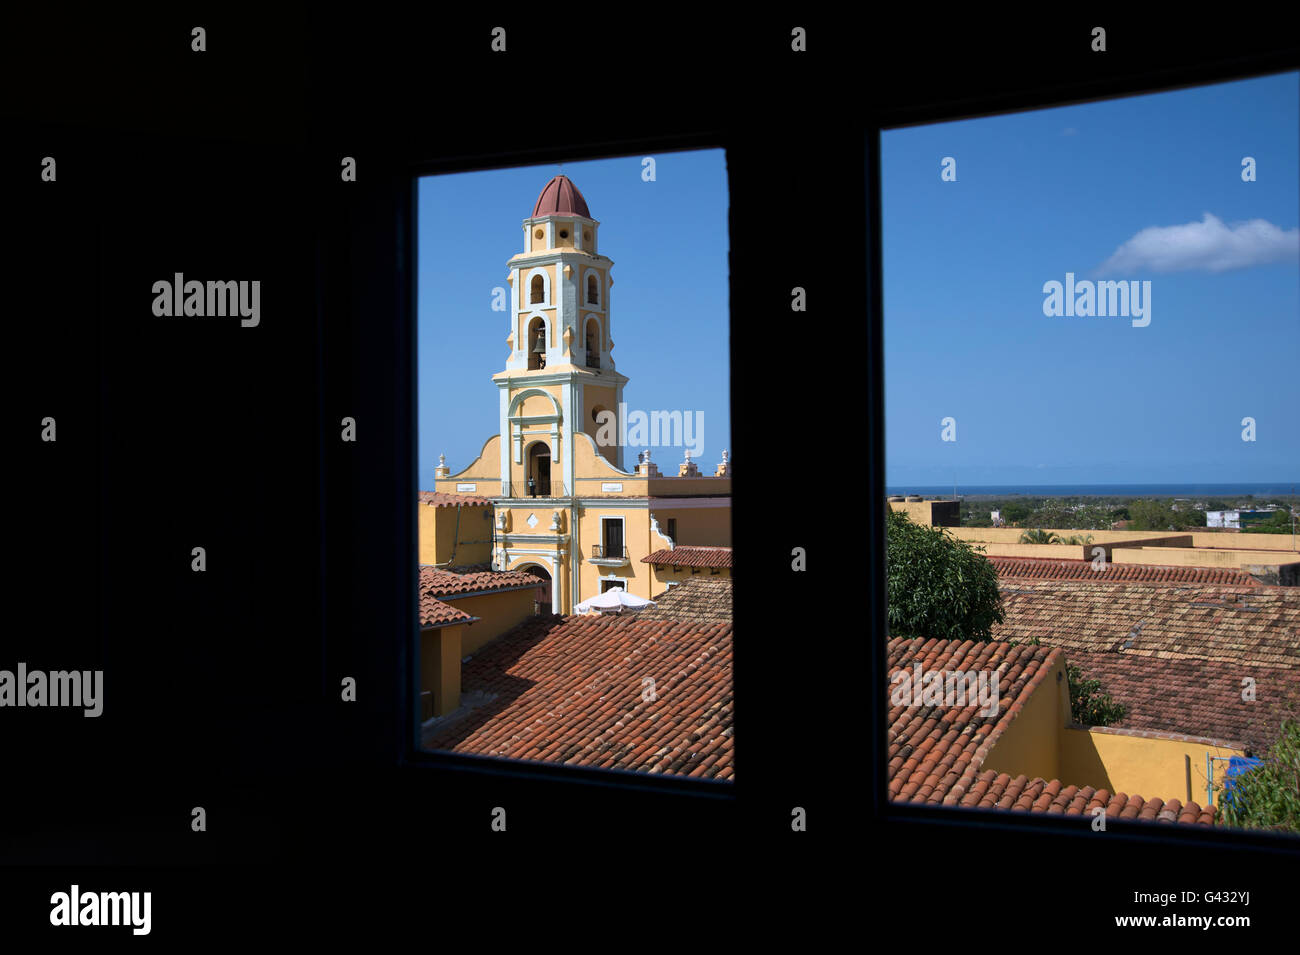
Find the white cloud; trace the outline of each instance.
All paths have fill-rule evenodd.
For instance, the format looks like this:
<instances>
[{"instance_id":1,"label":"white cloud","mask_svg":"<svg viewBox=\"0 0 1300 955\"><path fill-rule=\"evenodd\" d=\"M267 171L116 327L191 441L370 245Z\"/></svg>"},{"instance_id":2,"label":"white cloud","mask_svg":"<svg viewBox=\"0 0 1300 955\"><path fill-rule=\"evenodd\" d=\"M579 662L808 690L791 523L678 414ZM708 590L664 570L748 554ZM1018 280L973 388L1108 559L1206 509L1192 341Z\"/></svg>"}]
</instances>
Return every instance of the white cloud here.
<instances>
[{"instance_id":1,"label":"white cloud","mask_svg":"<svg viewBox=\"0 0 1300 955\"><path fill-rule=\"evenodd\" d=\"M1153 226L1142 230L1125 242L1098 268L1097 273L1130 273L1145 269L1157 272L1196 270L1216 272L1300 259L1300 229L1285 231L1263 219L1256 219L1228 226L1207 211L1202 221L1172 226Z\"/></svg>"}]
</instances>

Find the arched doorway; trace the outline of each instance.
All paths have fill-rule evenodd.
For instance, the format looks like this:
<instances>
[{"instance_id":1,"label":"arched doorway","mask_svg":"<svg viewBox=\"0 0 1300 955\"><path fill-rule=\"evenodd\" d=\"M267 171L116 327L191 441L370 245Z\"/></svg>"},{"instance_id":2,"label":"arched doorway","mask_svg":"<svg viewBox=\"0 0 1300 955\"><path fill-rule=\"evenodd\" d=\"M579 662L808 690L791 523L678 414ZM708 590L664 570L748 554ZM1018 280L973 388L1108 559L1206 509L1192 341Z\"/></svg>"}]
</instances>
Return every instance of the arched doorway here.
<instances>
[{"instance_id":1,"label":"arched doorway","mask_svg":"<svg viewBox=\"0 0 1300 955\"><path fill-rule=\"evenodd\" d=\"M536 588L535 607L535 614L550 614L552 610L552 579L548 570L543 566L536 564L525 564L514 569L526 572L542 579L544 583Z\"/></svg>"},{"instance_id":2,"label":"arched doorway","mask_svg":"<svg viewBox=\"0 0 1300 955\"><path fill-rule=\"evenodd\" d=\"M531 497L549 497L551 493L550 471L551 459L549 446L545 442L539 441L531 445L528 452L527 495Z\"/></svg>"}]
</instances>

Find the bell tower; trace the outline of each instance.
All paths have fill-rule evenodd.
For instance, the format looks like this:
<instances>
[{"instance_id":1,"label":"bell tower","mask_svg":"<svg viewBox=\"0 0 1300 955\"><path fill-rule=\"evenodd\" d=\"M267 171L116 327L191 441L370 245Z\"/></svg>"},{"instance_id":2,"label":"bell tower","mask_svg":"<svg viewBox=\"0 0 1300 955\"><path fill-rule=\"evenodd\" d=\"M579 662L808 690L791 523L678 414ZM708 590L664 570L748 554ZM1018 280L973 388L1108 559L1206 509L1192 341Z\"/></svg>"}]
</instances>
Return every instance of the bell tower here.
<instances>
[{"instance_id":1,"label":"bell tower","mask_svg":"<svg viewBox=\"0 0 1300 955\"><path fill-rule=\"evenodd\" d=\"M508 353L505 370L493 376L500 390L501 477L503 497L575 497L574 434L588 433L597 443L597 452L621 470L622 450L618 426L601 429L605 410L617 415L627 378L615 370L610 329L611 260L599 252L599 222L592 217L584 197L569 178L559 174L544 185L530 216L523 220L523 250L508 261L510 294Z\"/></svg>"}]
</instances>

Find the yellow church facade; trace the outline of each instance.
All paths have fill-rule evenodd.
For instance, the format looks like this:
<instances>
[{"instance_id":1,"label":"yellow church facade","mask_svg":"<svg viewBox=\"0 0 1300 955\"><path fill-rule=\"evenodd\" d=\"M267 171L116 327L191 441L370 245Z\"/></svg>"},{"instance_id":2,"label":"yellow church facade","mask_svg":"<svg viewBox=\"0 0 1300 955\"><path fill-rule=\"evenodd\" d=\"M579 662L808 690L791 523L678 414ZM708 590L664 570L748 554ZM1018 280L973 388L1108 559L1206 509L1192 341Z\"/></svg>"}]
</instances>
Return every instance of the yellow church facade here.
<instances>
[{"instance_id":1,"label":"yellow church facade","mask_svg":"<svg viewBox=\"0 0 1300 955\"><path fill-rule=\"evenodd\" d=\"M523 250L509 260L510 322L506 368L491 377L498 390L499 430L486 440L476 460L455 474L443 462L435 471L437 493L491 500L491 565L494 570L525 570L549 582L550 612L568 614L577 603L615 586L648 599L658 595L651 567L642 561L647 555L682 543L728 547L730 542L731 466L725 451L711 473L704 473L688 453L664 475L647 451L631 471L621 466L628 439L624 392L629 379L615 370L611 319L612 261L599 251L599 222L591 217L584 198L570 180L559 175L546 183L531 215L523 221Z\"/></svg>"}]
</instances>

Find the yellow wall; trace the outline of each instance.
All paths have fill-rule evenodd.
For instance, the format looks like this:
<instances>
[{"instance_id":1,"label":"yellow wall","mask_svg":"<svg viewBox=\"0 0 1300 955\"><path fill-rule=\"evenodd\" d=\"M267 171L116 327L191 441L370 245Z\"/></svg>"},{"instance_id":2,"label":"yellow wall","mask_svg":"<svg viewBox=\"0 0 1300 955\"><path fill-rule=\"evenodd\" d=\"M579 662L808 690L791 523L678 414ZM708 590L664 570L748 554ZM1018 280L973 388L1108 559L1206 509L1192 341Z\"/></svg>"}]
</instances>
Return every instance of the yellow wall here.
<instances>
[{"instance_id":1,"label":"yellow wall","mask_svg":"<svg viewBox=\"0 0 1300 955\"><path fill-rule=\"evenodd\" d=\"M1038 685L1017 717L1006 726L984 761L984 769L1007 773L1013 777L1023 774L1030 778L1040 776L1047 780L1060 779L1067 784L1074 781L1062 777L1061 734L1070 717L1068 683L1065 677L1065 659L1059 655L1054 666ZM1000 705L999 719L1007 712L1006 708L1011 705L1011 686L999 684Z\"/></svg>"},{"instance_id":2,"label":"yellow wall","mask_svg":"<svg viewBox=\"0 0 1300 955\"><path fill-rule=\"evenodd\" d=\"M615 388L585 385L583 389L583 402L581 430L590 435L594 441L600 426L593 418L593 410L598 406L616 415L618 411ZM617 443L605 447L597 443L597 451L612 464L617 467L619 447ZM613 425L613 435L616 443L620 437L617 419ZM579 464L575 459L575 470ZM576 441L580 445L586 442Z\"/></svg>"},{"instance_id":3,"label":"yellow wall","mask_svg":"<svg viewBox=\"0 0 1300 955\"><path fill-rule=\"evenodd\" d=\"M459 706L460 684L460 662L463 654L461 649L464 623L438 628L429 629L421 631L421 691L430 693L431 697L422 697L422 704L428 707L422 714L422 719L445 715Z\"/></svg>"},{"instance_id":4,"label":"yellow wall","mask_svg":"<svg viewBox=\"0 0 1300 955\"><path fill-rule=\"evenodd\" d=\"M973 546L982 548L986 556L1012 557L1034 559L1081 559L1090 561L1096 558L1095 550L1100 547L1107 561L1112 560L1112 554L1118 552L1116 543L1094 541L1086 545L1001 543L972 541ZM1153 551L1166 551L1165 547L1155 547Z\"/></svg>"},{"instance_id":5,"label":"yellow wall","mask_svg":"<svg viewBox=\"0 0 1300 955\"><path fill-rule=\"evenodd\" d=\"M622 497L647 495L647 478L621 472L610 460L600 454L592 435L577 431L574 436L574 470L576 495L584 498L605 496ZM620 484L622 489L615 491L606 491L601 488L604 483Z\"/></svg>"},{"instance_id":6,"label":"yellow wall","mask_svg":"<svg viewBox=\"0 0 1300 955\"><path fill-rule=\"evenodd\" d=\"M971 542L975 546L982 549L985 556L991 556L1040 559L1081 559L1090 560L1094 559L1093 548L1099 546L1105 548L1103 544L1085 545L1057 545L1019 544L984 542Z\"/></svg>"},{"instance_id":7,"label":"yellow wall","mask_svg":"<svg viewBox=\"0 0 1300 955\"><path fill-rule=\"evenodd\" d=\"M1289 552L1274 552L1259 550L1248 551L1221 549L1204 549L1159 547L1155 548L1116 548L1113 552L1114 563L1131 564L1239 568L1245 565L1284 565L1298 562L1296 554Z\"/></svg>"},{"instance_id":8,"label":"yellow wall","mask_svg":"<svg viewBox=\"0 0 1300 955\"><path fill-rule=\"evenodd\" d=\"M1042 528L1062 536L1091 535L1094 544L1109 544L1124 543L1130 546L1192 546L1192 535L1187 533L1140 531L1111 531L1078 529ZM946 529L955 537L968 541L993 542L1011 544L1018 543L1021 534L1034 528L1001 528L955 527Z\"/></svg>"},{"instance_id":9,"label":"yellow wall","mask_svg":"<svg viewBox=\"0 0 1300 955\"><path fill-rule=\"evenodd\" d=\"M1072 726L1064 658L1059 658L1055 666L1039 684L1019 715L1006 726L985 760L983 768L1010 775L1056 779L1067 785L1086 786L1150 798L1189 800L1206 805L1205 755L1222 756L1244 755L1242 751L1208 743L1143 736L1129 730ZM1000 687L1004 707L1008 705L1009 687Z\"/></svg>"},{"instance_id":10,"label":"yellow wall","mask_svg":"<svg viewBox=\"0 0 1300 955\"><path fill-rule=\"evenodd\" d=\"M419 522L419 562L423 564L452 564L460 566L491 562L493 529L491 505L481 505L450 507L435 507L421 502L418 506ZM456 519L459 512L459 527Z\"/></svg>"},{"instance_id":11,"label":"yellow wall","mask_svg":"<svg viewBox=\"0 0 1300 955\"><path fill-rule=\"evenodd\" d=\"M731 477L702 476L698 477L677 477L676 472L683 458L667 463L661 457L654 462L665 476L648 479L648 493L653 497L668 497L684 495L728 496L731 492ZM713 467L697 460L696 464L703 473ZM667 476L670 469L673 476Z\"/></svg>"},{"instance_id":12,"label":"yellow wall","mask_svg":"<svg viewBox=\"0 0 1300 955\"><path fill-rule=\"evenodd\" d=\"M668 520L676 519L677 537L673 538L676 545L718 546L731 546L731 508L726 506L703 508L661 508L651 501L652 513L663 533L668 534ZM669 546L660 536L651 534L651 552Z\"/></svg>"},{"instance_id":13,"label":"yellow wall","mask_svg":"<svg viewBox=\"0 0 1300 955\"><path fill-rule=\"evenodd\" d=\"M555 411L555 404L544 395L535 393L527 396L515 409L514 414L527 417L553 415ZM557 390L555 386L540 386L540 389L551 395L554 399L558 400Z\"/></svg>"},{"instance_id":14,"label":"yellow wall","mask_svg":"<svg viewBox=\"0 0 1300 955\"><path fill-rule=\"evenodd\" d=\"M1258 550L1287 551L1292 553L1292 538L1290 534L1283 535L1273 534L1252 534L1192 533L1192 546L1199 548L1213 547L1240 550Z\"/></svg>"},{"instance_id":15,"label":"yellow wall","mask_svg":"<svg viewBox=\"0 0 1300 955\"><path fill-rule=\"evenodd\" d=\"M650 565L641 563L640 558L651 552L651 547L648 511L644 508L619 507L611 502L609 507L584 507L580 509L575 544L581 559L579 567L579 601L600 594L600 578L611 574L626 579L625 588L630 593L650 599L653 585ZM613 567L604 567L591 564L592 545L602 543L601 517L621 517L624 524L624 543L629 555L628 563Z\"/></svg>"},{"instance_id":16,"label":"yellow wall","mask_svg":"<svg viewBox=\"0 0 1300 955\"><path fill-rule=\"evenodd\" d=\"M493 435L485 443L478 457L465 469L446 478L437 480L433 490L450 493L471 493L477 496L496 496L500 494L500 435ZM457 483L476 483L476 489L472 492L457 492Z\"/></svg>"},{"instance_id":17,"label":"yellow wall","mask_svg":"<svg viewBox=\"0 0 1300 955\"><path fill-rule=\"evenodd\" d=\"M534 614L537 587L530 587L525 589L494 592L471 597L443 596L440 600L472 616L480 618L478 622L467 625L463 638L461 655L471 654Z\"/></svg>"},{"instance_id":18,"label":"yellow wall","mask_svg":"<svg viewBox=\"0 0 1300 955\"><path fill-rule=\"evenodd\" d=\"M1244 751L1203 743L1140 736L1113 729L1066 727L1062 739L1062 779L1079 786L1087 785L1150 799L1193 801L1202 806L1207 804L1206 756L1242 756ZM1216 780L1221 780L1224 764L1218 763L1215 769Z\"/></svg>"}]
</instances>

